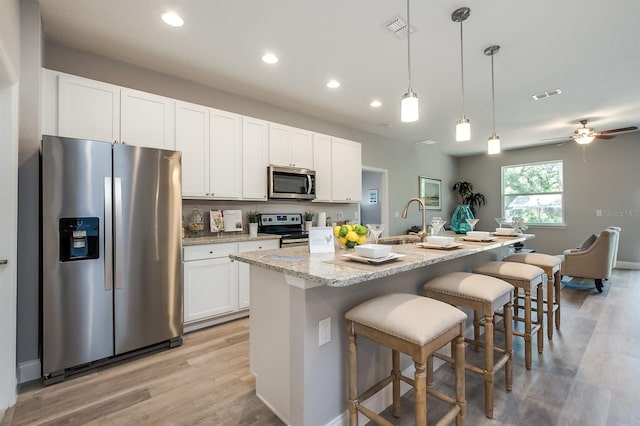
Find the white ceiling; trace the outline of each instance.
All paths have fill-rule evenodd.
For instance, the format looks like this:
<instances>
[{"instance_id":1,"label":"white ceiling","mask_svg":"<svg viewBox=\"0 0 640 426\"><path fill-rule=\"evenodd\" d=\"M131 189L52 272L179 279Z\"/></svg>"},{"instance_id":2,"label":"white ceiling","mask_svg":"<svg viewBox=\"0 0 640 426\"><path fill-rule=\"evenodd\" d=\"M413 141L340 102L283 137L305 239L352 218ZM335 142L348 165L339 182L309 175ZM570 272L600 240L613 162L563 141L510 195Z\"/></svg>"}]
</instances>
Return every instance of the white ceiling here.
<instances>
[{"instance_id":1,"label":"white ceiling","mask_svg":"<svg viewBox=\"0 0 640 426\"><path fill-rule=\"evenodd\" d=\"M435 140L443 151L455 155L484 152L491 129L491 62L482 52L491 44L500 44L501 50L495 57L496 133L501 137L504 150L544 143L539 139L571 135L581 119L589 119L589 125L599 130L640 125L640 39L637 20L640 15L640 0L557 0L411 1L411 24L417 31L412 34L412 88L419 94L421 113L418 123L400 122L400 99L407 90L407 43L384 29L384 24L396 15L406 18L406 1L397 0L40 0L45 37L63 44L177 76L406 143ZM471 7L471 16L464 22L465 114L472 122L472 141L455 143L454 127L461 114L460 72L460 24L451 21L451 13L460 6ZM180 28L167 27L159 18L167 9L181 14L186 24ZM530 95L560 87L563 94L535 102ZM276 53L281 61L273 67L260 60L266 50ZM324 87L329 77L339 79L343 85L335 91ZM375 110L368 105L373 98L381 99L383 106ZM594 143L612 143L599 139Z\"/></svg>"}]
</instances>

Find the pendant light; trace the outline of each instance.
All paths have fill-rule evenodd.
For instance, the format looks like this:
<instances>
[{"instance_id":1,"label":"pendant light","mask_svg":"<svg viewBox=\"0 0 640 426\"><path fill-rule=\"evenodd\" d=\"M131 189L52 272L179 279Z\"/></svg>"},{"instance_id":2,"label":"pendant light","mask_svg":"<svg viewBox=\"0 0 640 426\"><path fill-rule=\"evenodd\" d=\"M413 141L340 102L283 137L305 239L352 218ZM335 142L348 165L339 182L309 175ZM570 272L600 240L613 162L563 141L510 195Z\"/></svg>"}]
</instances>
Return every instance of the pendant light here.
<instances>
[{"instance_id":1,"label":"pendant light","mask_svg":"<svg viewBox=\"0 0 640 426\"><path fill-rule=\"evenodd\" d=\"M411 64L410 41L411 36L410 13L410 0L407 0L407 29L408 73L408 91L403 95L401 103L401 122L414 122L418 120L419 114L419 110L418 95L412 90L411 83Z\"/></svg>"},{"instance_id":2,"label":"pendant light","mask_svg":"<svg viewBox=\"0 0 640 426\"><path fill-rule=\"evenodd\" d=\"M494 61L493 57L500 49L499 45L488 46L484 51L485 56L491 56L491 68L492 90L492 133L488 140L488 154L491 155L499 154L501 151L501 144L499 136L496 135L495 128L495 102L494 67Z\"/></svg>"},{"instance_id":3,"label":"pendant light","mask_svg":"<svg viewBox=\"0 0 640 426\"><path fill-rule=\"evenodd\" d=\"M461 104L462 114L461 118L457 121L456 128L456 141L469 141L471 137L471 131L469 119L465 117L464 111L465 107L464 96L465 95L464 88L464 73L463 50L463 27L462 23L470 16L470 8L466 7L456 9L452 14L451 17L454 22L460 22L460 45L461 79L461 88L462 102Z\"/></svg>"}]
</instances>

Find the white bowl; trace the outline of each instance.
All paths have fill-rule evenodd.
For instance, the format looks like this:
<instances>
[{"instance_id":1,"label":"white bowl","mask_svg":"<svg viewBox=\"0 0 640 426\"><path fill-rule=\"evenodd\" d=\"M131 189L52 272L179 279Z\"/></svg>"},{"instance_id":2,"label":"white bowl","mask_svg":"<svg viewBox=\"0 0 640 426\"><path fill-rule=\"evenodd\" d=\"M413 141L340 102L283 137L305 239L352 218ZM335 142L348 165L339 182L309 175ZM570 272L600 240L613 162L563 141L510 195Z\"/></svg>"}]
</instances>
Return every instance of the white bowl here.
<instances>
[{"instance_id":1,"label":"white bowl","mask_svg":"<svg viewBox=\"0 0 640 426\"><path fill-rule=\"evenodd\" d=\"M444 246L453 244L454 240L454 237L444 236L427 236L427 242L431 244L440 245Z\"/></svg>"},{"instance_id":2,"label":"white bowl","mask_svg":"<svg viewBox=\"0 0 640 426\"><path fill-rule=\"evenodd\" d=\"M511 235L515 234L515 230L512 228L502 228L498 227L500 228L496 228L496 234L505 235Z\"/></svg>"},{"instance_id":3,"label":"white bowl","mask_svg":"<svg viewBox=\"0 0 640 426\"><path fill-rule=\"evenodd\" d=\"M391 252L392 246L388 245L376 244L366 244L362 245L356 245L355 248L356 253L360 256L374 259L381 258L388 256Z\"/></svg>"},{"instance_id":4,"label":"white bowl","mask_svg":"<svg viewBox=\"0 0 640 426\"><path fill-rule=\"evenodd\" d=\"M472 238L476 238L480 239L489 238L490 234L488 231L470 231L466 233L466 236Z\"/></svg>"}]
</instances>

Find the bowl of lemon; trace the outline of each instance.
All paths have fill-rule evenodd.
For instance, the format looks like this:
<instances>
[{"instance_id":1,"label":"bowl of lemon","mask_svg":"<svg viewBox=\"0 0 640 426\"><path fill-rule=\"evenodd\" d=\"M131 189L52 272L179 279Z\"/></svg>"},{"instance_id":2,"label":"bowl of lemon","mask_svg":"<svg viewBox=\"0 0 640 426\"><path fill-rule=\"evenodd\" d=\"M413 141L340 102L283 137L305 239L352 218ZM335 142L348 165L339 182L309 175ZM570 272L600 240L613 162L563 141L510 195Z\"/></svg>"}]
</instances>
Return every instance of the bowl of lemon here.
<instances>
[{"instance_id":1,"label":"bowl of lemon","mask_svg":"<svg viewBox=\"0 0 640 426\"><path fill-rule=\"evenodd\" d=\"M359 224L353 225L338 225L334 227L334 235L339 245L343 248L352 249L356 246L365 244L367 241L368 228L366 226Z\"/></svg>"}]
</instances>

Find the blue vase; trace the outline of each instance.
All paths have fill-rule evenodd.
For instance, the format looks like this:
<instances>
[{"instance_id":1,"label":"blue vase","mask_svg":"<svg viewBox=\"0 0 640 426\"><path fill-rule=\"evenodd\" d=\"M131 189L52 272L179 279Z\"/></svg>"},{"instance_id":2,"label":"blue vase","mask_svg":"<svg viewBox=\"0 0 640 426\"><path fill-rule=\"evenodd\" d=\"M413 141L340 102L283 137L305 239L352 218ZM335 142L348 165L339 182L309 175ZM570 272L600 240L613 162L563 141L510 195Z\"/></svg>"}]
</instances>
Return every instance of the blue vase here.
<instances>
[{"instance_id":1,"label":"blue vase","mask_svg":"<svg viewBox=\"0 0 640 426\"><path fill-rule=\"evenodd\" d=\"M469 231L471 231L471 227L466 221L466 219L473 219L474 217L469 206L464 204L459 204L456 208L453 214L451 221L452 230L458 234L464 234Z\"/></svg>"}]
</instances>

